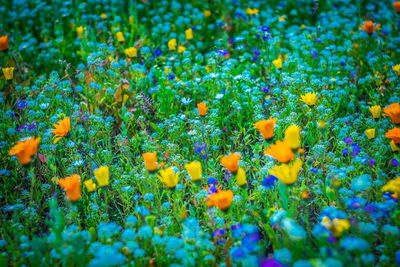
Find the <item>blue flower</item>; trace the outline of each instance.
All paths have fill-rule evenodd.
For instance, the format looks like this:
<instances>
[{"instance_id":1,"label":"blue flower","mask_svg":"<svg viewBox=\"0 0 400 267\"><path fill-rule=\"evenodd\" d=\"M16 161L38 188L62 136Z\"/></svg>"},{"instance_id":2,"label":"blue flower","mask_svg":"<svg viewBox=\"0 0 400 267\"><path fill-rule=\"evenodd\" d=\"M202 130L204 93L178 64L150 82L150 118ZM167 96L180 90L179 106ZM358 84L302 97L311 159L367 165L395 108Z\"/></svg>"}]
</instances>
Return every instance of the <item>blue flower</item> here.
<instances>
[{"instance_id":1,"label":"blue flower","mask_svg":"<svg viewBox=\"0 0 400 267\"><path fill-rule=\"evenodd\" d=\"M351 251L365 251L369 250L369 243L363 239L356 237L352 236L348 236L341 240L340 245L340 246L346 250Z\"/></svg>"},{"instance_id":2,"label":"blue flower","mask_svg":"<svg viewBox=\"0 0 400 267\"><path fill-rule=\"evenodd\" d=\"M160 56L162 53L163 52L159 49L157 49L154 51L154 55L156 56Z\"/></svg>"},{"instance_id":3,"label":"blue flower","mask_svg":"<svg viewBox=\"0 0 400 267\"><path fill-rule=\"evenodd\" d=\"M123 254L118 251L118 248L112 245L103 245L96 242L91 245L90 249L95 256L91 261L89 265L89 266L94 267L118 266L120 266L124 264L126 260L126 258Z\"/></svg>"},{"instance_id":4,"label":"blue flower","mask_svg":"<svg viewBox=\"0 0 400 267\"><path fill-rule=\"evenodd\" d=\"M153 231L151 227L146 225L144 226L142 226L138 231L137 236L145 240L146 240L152 237L153 233Z\"/></svg>"},{"instance_id":5,"label":"blue flower","mask_svg":"<svg viewBox=\"0 0 400 267\"><path fill-rule=\"evenodd\" d=\"M286 264L290 264L292 260L292 255L290 251L286 248L281 248L283 249L275 250L274 253L274 259L275 259L280 262Z\"/></svg>"},{"instance_id":6,"label":"blue flower","mask_svg":"<svg viewBox=\"0 0 400 267\"><path fill-rule=\"evenodd\" d=\"M144 217L145 217L149 215L150 215L150 213L146 207L142 206L136 206L135 209L136 212L140 215Z\"/></svg>"},{"instance_id":7,"label":"blue flower","mask_svg":"<svg viewBox=\"0 0 400 267\"><path fill-rule=\"evenodd\" d=\"M274 187L275 187L276 183L278 180L275 176L271 175L267 176L269 177L264 177L263 182L262 180L262 184L266 189L270 189Z\"/></svg>"},{"instance_id":8,"label":"blue flower","mask_svg":"<svg viewBox=\"0 0 400 267\"><path fill-rule=\"evenodd\" d=\"M136 236L136 234L135 230L134 230L130 228L126 228L122 233L122 239L126 241L131 241L135 240Z\"/></svg>"}]
</instances>

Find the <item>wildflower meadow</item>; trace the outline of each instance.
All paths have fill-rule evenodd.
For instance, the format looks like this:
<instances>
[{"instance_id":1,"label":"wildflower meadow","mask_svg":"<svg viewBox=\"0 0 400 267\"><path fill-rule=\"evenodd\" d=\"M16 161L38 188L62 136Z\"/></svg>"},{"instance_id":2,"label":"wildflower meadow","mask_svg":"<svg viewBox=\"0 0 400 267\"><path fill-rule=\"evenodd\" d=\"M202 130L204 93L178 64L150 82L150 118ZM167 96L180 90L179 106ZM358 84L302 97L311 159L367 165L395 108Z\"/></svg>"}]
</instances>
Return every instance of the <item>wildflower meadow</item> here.
<instances>
[{"instance_id":1,"label":"wildflower meadow","mask_svg":"<svg viewBox=\"0 0 400 267\"><path fill-rule=\"evenodd\" d=\"M305 267L400 266L400 1L392 0L114 0L2 0L0 6L0 111L0 266L220 266Z\"/></svg>"}]
</instances>

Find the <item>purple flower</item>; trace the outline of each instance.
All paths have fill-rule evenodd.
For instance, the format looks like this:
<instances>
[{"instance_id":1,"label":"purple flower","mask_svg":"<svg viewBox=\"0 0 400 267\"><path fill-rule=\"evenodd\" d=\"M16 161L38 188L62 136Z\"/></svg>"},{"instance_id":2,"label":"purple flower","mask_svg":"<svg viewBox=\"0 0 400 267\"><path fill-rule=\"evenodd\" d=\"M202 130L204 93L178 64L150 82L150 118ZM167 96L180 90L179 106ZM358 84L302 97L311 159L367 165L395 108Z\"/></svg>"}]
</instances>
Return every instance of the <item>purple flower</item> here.
<instances>
[{"instance_id":1,"label":"purple flower","mask_svg":"<svg viewBox=\"0 0 400 267\"><path fill-rule=\"evenodd\" d=\"M263 182L262 180L262 184L265 188L270 189L275 186L277 180L278 180L275 176L271 175L267 176L269 177L264 177Z\"/></svg>"},{"instance_id":2,"label":"purple flower","mask_svg":"<svg viewBox=\"0 0 400 267\"><path fill-rule=\"evenodd\" d=\"M347 157L348 155L348 148L346 148L342 150L343 157Z\"/></svg>"},{"instance_id":3,"label":"purple flower","mask_svg":"<svg viewBox=\"0 0 400 267\"><path fill-rule=\"evenodd\" d=\"M236 12L235 15L236 18L243 18L241 19L246 20L246 16L241 12Z\"/></svg>"},{"instance_id":4,"label":"purple flower","mask_svg":"<svg viewBox=\"0 0 400 267\"><path fill-rule=\"evenodd\" d=\"M358 143L353 143L352 146L353 149L352 154L354 156L358 155L360 151L360 147L356 144Z\"/></svg>"},{"instance_id":5,"label":"purple flower","mask_svg":"<svg viewBox=\"0 0 400 267\"><path fill-rule=\"evenodd\" d=\"M162 53L163 52L159 49L157 49L154 51L154 55L156 56L160 56Z\"/></svg>"},{"instance_id":6,"label":"purple flower","mask_svg":"<svg viewBox=\"0 0 400 267\"><path fill-rule=\"evenodd\" d=\"M343 141L347 143L348 144L350 144L352 142L352 138L350 137L346 138L343 140Z\"/></svg>"},{"instance_id":7,"label":"purple flower","mask_svg":"<svg viewBox=\"0 0 400 267\"><path fill-rule=\"evenodd\" d=\"M229 53L228 52L226 49L225 49L218 49L216 50L220 56L224 56Z\"/></svg>"},{"instance_id":8,"label":"purple flower","mask_svg":"<svg viewBox=\"0 0 400 267\"><path fill-rule=\"evenodd\" d=\"M374 204L368 204L365 206L365 210L367 213L371 213L370 214L376 211L376 208Z\"/></svg>"},{"instance_id":9,"label":"purple flower","mask_svg":"<svg viewBox=\"0 0 400 267\"><path fill-rule=\"evenodd\" d=\"M259 266L262 267L280 267L284 265L281 264L277 261L273 259L261 259L260 262Z\"/></svg>"},{"instance_id":10,"label":"purple flower","mask_svg":"<svg viewBox=\"0 0 400 267\"><path fill-rule=\"evenodd\" d=\"M393 158L391 161L391 162L395 168L396 167L398 166L398 162L397 159Z\"/></svg>"},{"instance_id":11,"label":"purple flower","mask_svg":"<svg viewBox=\"0 0 400 267\"><path fill-rule=\"evenodd\" d=\"M310 52L310 53L312 56L313 60L315 60L318 56L318 51L316 49L312 49Z\"/></svg>"},{"instance_id":12,"label":"purple flower","mask_svg":"<svg viewBox=\"0 0 400 267\"><path fill-rule=\"evenodd\" d=\"M211 176L208 180L209 185L210 184L215 184L213 185L218 184L218 180L212 177Z\"/></svg>"},{"instance_id":13,"label":"purple flower","mask_svg":"<svg viewBox=\"0 0 400 267\"><path fill-rule=\"evenodd\" d=\"M235 224L237 225L233 225L232 224L231 229L234 230L238 229L241 225L239 224Z\"/></svg>"},{"instance_id":14,"label":"purple flower","mask_svg":"<svg viewBox=\"0 0 400 267\"><path fill-rule=\"evenodd\" d=\"M266 87L261 88L261 91L268 93L270 88L270 85L266 85L268 86Z\"/></svg>"},{"instance_id":15,"label":"purple flower","mask_svg":"<svg viewBox=\"0 0 400 267\"><path fill-rule=\"evenodd\" d=\"M27 105L27 104L25 100L18 100L17 103L17 107L18 109L22 109L28 106Z\"/></svg>"},{"instance_id":16,"label":"purple flower","mask_svg":"<svg viewBox=\"0 0 400 267\"><path fill-rule=\"evenodd\" d=\"M336 242L336 237L335 239L334 235L331 234L328 239L328 242L332 243Z\"/></svg>"},{"instance_id":17,"label":"purple flower","mask_svg":"<svg viewBox=\"0 0 400 267\"><path fill-rule=\"evenodd\" d=\"M175 75L171 73L169 74L168 75L168 80L174 80L175 79Z\"/></svg>"}]
</instances>

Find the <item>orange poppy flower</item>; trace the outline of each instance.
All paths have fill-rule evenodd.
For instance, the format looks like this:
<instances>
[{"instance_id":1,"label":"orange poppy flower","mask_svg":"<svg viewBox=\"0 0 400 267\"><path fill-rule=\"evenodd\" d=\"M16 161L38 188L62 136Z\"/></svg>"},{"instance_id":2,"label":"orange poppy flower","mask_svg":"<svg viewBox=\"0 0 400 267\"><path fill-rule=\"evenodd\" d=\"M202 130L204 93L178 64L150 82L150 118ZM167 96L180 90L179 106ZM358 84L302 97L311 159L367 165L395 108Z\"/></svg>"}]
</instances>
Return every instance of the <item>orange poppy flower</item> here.
<instances>
[{"instance_id":1,"label":"orange poppy flower","mask_svg":"<svg viewBox=\"0 0 400 267\"><path fill-rule=\"evenodd\" d=\"M30 163L31 161L31 157L35 155L37 152L38 145L41 139L40 137L38 138L28 138L22 141L18 141L17 144L10 149L9 154L11 156L15 155L18 159L21 165L25 165Z\"/></svg>"},{"instance_id":2,"label":"orange poppy flower","mask_svg":"<svg viewBox=\"0 0 400 267\"><path fill-rule=\"evenodd\" d=\"M378 29L379 29L381 25L380 24L374 25L376 24L372 21L365 21L361 27L360 25L360 29L364 30L364 31L370 35L372 35L372 33L373 33Z\"/></svg>"},{"instance_id":3,"label":"orange poppy flower","mask_svg":"<svg viewBox=\"0 0 400 267\"><path fill-rule=\"evenodd\" d=\"M0 39L0 51L7 51L9 47L8 42L8 36L1 36Z\"/></svg>"},{"instance_id":4,"label":"orange poppy flower","mask_svg":"<svg viewBox=\"0 0 400 267\"><path fill-rule=\"evenodd\" d=\"M144 158L145 166L146 170L150 172L153 172L158 169L157 160L157 152L147 152L142 154L143 160Z\"/></svg>"},{"instance_id":5,"label":"orange poppy flower","mask_svg":"<svg viewBox=\"0 0 400 267\"><path fill-rule=\"evenodd\" d=\"M235 153L231 153L227 156L224 156L222 157L220 162L222 166L226 167L231 173L236 173L239 167L240 154Z\"/></svg>"},{"instance_id":6,"label":"orange poppy flower","mask_svg":"<svg viewBox=\"0 0 400 267\"><path fill-rule=\"evenodd\" d=\"M271 117L270 116L269 120L264 120L266 119L256 122L254 125L255 128L259 130L265 140L272 138L274 135L274 126L277 120Z\"/></svg>"},{"instance_id":7,"label":"orange poppy flower","mask_svg":"<svg viewBox=\"0 0 400 267\"><path fill-rule=\"evenodd\" d=\"M386 107L382 110L384 111L383 115L385 116L389 116L392 119L393 123L398 124L400 123L400 107L399 103L393 103L388 107Z\"/></svg>"},{"instance_id":8,"label":"orange poppy flower","mask_svg":"<svg viewBox=\"0 0 400 267\"><path fill-rule=\"evenodd\" d=\"M264 154L272 156L275 159L282 163L288 163L295 156L290 147L286 142L283 142L278 140L275 144L271 144L269 148L268 147L264 153Z\"/></svg>"},{"instance_id":9,"label":"orange poppy flower","mask_svg":"<svg viewBox=\"0 0 400 267\"><path fill-rule=\"evenodd\" d=\"M202 102L203 103L198 103L197 106L199 115L201 116L205 116L207 113L207 109L208 109L206 105L206 103Z\"/></svg>"},{"instance_id":10,"label":"orange poppy flower","mask_svg":"<svg viewBox=\"0 0 400 267\"><path fill-rule=\"evenodd\" d=\"M394 127L396 128L394 128L390 130L388 130L388 131L385 135L385 137L392 139L395 144L400 144L400 128Z\"/></svg>"},{"instance_id":11,"label":"orange poppy flower","mask_svg":"<svg viewBox=\"0 0 400 267\"><path fill-rule=\"evenodd\" d=\"M216 193L209 195L207 201L206 199L206 204L208 207L212 207L216 206L217 207L221 210L225 210L229 208L233 199L233 192L230 190L223 190Z\"/></svg>"},{"instance_id":12,"label":"orange poppy flower","mask_svg":"<svg viewBox=\"0 0 400 267\"><path fill-rule=\"evenodd\" d=\"M64 189L67 197L69 201L76 201L80 199L81 197L81 192L80 177L78 174L74 174L69 177L62 179L61 178L58 182L59 186Z\"/></svg>"},{"instance_id":13,"label":"orange poppy flower","mask_svg":"<svg viewBox=\"0 0 400 267\"><path fill-rule=\"evenodd\" d=\"M400 14L400 1L395 1L397 2L392 3L393 7L394 7L396 12L399 14Z\"/></svg>"},{"instance_id":14,"label":"orange poppy flower","mask_svg":"<svg viewBox=\"0 0 400 267\"><path fill-rule=\"evenodd\" d=\"M55 138L54 142L52 143L54 144L59 140L67 135L70 129L70 119L69 117L65 117L62 121L61 119L58 124L54 124L55 129L50 130L52 131L54 135L53 139Z\"/></svg>"}]
</instances>

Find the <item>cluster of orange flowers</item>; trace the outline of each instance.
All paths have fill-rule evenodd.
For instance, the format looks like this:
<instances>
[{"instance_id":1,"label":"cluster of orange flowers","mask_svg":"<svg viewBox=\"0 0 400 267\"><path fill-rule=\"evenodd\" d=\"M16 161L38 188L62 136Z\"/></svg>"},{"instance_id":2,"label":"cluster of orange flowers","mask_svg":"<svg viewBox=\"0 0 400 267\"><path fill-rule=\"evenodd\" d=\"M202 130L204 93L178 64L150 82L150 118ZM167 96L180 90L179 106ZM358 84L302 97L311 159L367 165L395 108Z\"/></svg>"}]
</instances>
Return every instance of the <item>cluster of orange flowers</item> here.
<instances>
[{"instance_id":1,"label":"cluster of orange flowers","mask_svg":"<svg viewBox=\"0 0 400 267\"><path fill-rule=\"evenodd\" d=\"M32 162L32 157L36 155L41 138L39 137L37 138L31 137L18 141L16 145L12 147L9 151L9 156L16 156L19 161L21 165L26 166ZM81 197L81 180L79 174L74 174L69 177L64 178L57 181L61 188L63 188L69 201L78 201ZM57 123L59 124L54 124L54 129L50 130L54 134L53 139L54 139L53 144L55 144L62 138L67 136L70 130L70 117L66 117ZM109 171L107 166L101 166L100 168L94 171L94 175L99 186L104 186L108 185L109 181ZM89 192L94 191L97 185L90 179L84 182L84 183ZM0 47L2 45L0 39Z\"/></svg>"},{"instance_id":2,"label":"cluster of orange flowers","mask_svg":"<svg viewBox=\"0 0 400 267\"><path fill-rule=\"evenodd\" d=\"M246 184L246 178L245 171L239 167L239 163L240 155L231 153L229 156L223 156L220 163L229 170L232 174L236 175L237 183L241 186ZM225 210L229 208L233 199L233 192L230 190L218 190L218 191L210 195L206 199L206 205L210 207L215 206L222 210ZM157 176L164 186L170 189L174 189L178 185L180 171L176 173L171 167L160 169ZM147 152L142 154L146 170L151 173L156 172L160 167L166 164L157 164L157 152ZM196 182L201 180L202 176L202 170L201 163L194 160L193 162L185 164L185 168L193 181Z\"/></svg>"},{"instance_id":3,"label":"cluster of orange flowers","mask_svg":"<svg viewBox=\"0 0 400 267\"><path fill-rule=\"evenodd\" d=\"M390 106L384 108L383 111L384 111L383 115L386 116L390 117L393 123L396 124L400 124L400 107L399 103L393 103L389 105ZM389 138L393 141L391 141L391 146L394 151L397 151L398 149L397 145L400 144L400 128L398 127L394 127L393 129L389 130L388 131L385 135L385 137Z\"/></svg>"},{"instance_id":4,"label":"cluster of orange flowers","mask_svg":"<svg viewBox=\"0 0 400 267\"><path fill-rule=\"evenodd\" d=\"M74 174L69 177L64 178L58 180L58 183L64 190L68 200L72 202L77 201L81 199L81 178L78 174ZM100 166L99 168L94 170L94 174L96 178L97 184L101 187L107 186L109 183L109 166ZM92 179L89 179L84 182L85 187L87 188L88 192L92 192L96 189L96 185Z\"/></svg>"},{"instance_id":5,"label":"cluster of orange flowers","mask_svg":"<svg viewBox=\"0 0 400 267\"><path fill-rule=\"evenodd\" d=\"M300 134L301 128L296 125L291 125L286 129L285 134L285 139L282 141L278 140L274 143L276 144L272 144L265 150L264 154L268 155L283 164L280 166L275 166L269 173L275 176L283 183L288 185L292 184L296 182L298 178L298 174L300 170L303 162L299 159L294 160L290 165L290 163L295 157L294 151L298 151L301 145ZM265 140L268 140L274 138L274 129L277 119L270 117L269 120L262 120L255 123L254 127L259 130Z\"/></svg>"},{"instance_id":6,"label":"cluster of orange flowers","mask_svg":"<svg viewBox=\"0 0 400 267\"><path fill-rule=\"evenodd\" d=\"M26 165L30 163L33 156L36 155L39 143L41 139L40 137L38 138L26 138L17 142L17 144L10 149L9 153L10 157L15 155L18 159L21 165ZM50 130L54 133L54 137L58 137L54 142L54 144L61 138L66 136L70 129L70 120L68 116L62 120L59 121L59 124L54 124L55 129Z\"/></svg>"}]
</instances>

